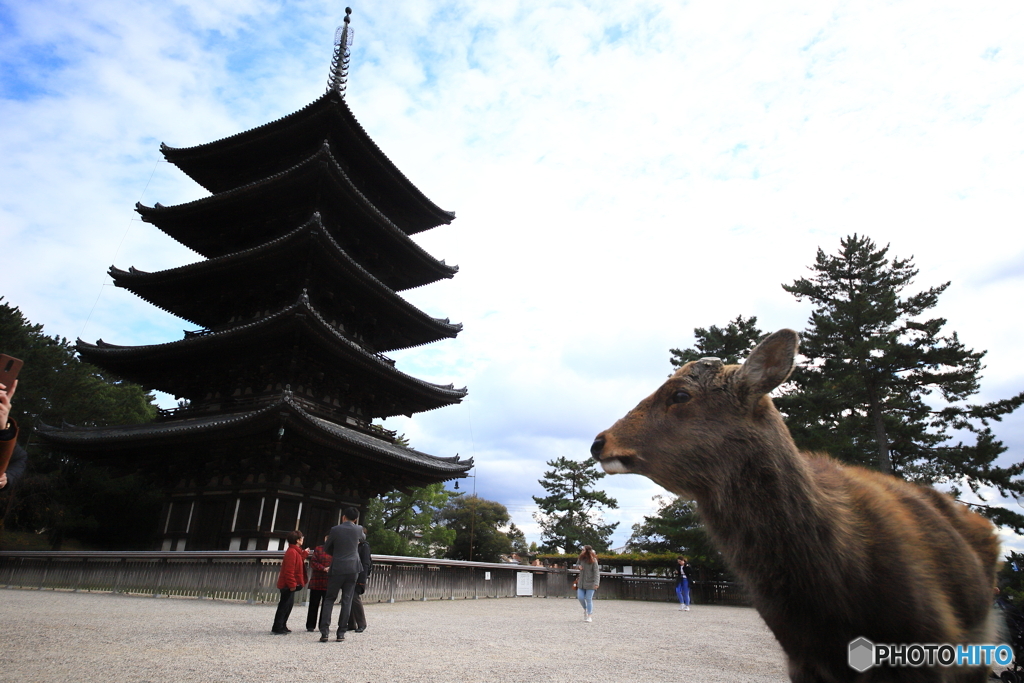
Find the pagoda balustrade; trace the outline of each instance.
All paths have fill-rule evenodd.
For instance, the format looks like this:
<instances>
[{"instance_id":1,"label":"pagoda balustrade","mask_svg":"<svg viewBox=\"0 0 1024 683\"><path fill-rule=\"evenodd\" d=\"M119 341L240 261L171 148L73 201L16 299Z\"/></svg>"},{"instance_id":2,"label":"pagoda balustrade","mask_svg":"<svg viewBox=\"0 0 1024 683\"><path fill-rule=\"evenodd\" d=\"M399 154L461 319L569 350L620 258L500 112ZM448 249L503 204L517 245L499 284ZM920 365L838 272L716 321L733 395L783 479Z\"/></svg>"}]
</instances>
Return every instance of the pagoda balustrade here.
<instances>
[{"instance_id":1,"label":"pagoda balustrade","mask_svg":"<svg viewBox=\"0 0 1024 683\"><path fill-rule=\"evenodd\" d=\"M284 552L277 551L148 552L0 551L0 588L66 591L244 601L251 603L275 603L280 597L276 584ZM525 597L576 599L572 583L579 571L554 568L380 555L373 555L374 566L363 597L364 603ZM667 602L676 602L675 580L602 571L600 588L595 595L595 599L622 599ZM750 605L740 585L726 581L696 581L690 592L696 604ZM304 588L296 600L307 601L309 592Z\"/></svg>"}]
</instances>

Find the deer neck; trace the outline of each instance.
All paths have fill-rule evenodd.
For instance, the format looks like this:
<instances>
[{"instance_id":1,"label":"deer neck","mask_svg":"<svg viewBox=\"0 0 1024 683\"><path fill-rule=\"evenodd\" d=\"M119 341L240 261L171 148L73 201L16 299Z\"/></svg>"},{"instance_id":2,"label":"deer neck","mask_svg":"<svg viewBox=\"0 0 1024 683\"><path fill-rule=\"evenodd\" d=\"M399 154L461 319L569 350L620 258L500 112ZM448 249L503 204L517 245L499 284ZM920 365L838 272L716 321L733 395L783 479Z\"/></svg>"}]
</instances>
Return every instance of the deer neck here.
<instances>
[{"instance_id":1,"label":"deer neck","mask_svg":"<svg viewBox=\"0 0 1024 683\"><path fill-rule=\"evenodd\" d=\"M806 456L800 454L786 433L784 443L748 441L749 447L737 460L731 475L723 478L714 489L696 497L708 531L730 566L747 585L757 590L758 586L779 594L806 589L805 577L820 575L834 559L838 549L844 546L848 533L837 518L834 497L817 482Z\"/></svg>"}]
</instances>

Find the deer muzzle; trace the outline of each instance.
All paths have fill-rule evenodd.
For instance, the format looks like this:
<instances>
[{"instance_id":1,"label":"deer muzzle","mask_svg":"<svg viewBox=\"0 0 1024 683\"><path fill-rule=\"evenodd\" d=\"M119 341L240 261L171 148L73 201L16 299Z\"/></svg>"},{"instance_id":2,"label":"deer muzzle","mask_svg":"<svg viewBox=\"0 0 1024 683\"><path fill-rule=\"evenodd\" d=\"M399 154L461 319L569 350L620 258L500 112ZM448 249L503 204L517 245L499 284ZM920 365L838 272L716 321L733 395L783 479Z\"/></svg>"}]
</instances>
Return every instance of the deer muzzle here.
<instances>
[{"instance_id":1,"label":"deer muzzle","mask_svg":"<svg viewBox=\"0 0 1024 683\"><path fill-rule=\"evenodd\" d=\"M606 433L601 433L595 438L590 450L592 457L599 463L606 473L613 474L630 473L633 455L617 448L613 442L609 445Z\"/></svg>"}]
</instances>

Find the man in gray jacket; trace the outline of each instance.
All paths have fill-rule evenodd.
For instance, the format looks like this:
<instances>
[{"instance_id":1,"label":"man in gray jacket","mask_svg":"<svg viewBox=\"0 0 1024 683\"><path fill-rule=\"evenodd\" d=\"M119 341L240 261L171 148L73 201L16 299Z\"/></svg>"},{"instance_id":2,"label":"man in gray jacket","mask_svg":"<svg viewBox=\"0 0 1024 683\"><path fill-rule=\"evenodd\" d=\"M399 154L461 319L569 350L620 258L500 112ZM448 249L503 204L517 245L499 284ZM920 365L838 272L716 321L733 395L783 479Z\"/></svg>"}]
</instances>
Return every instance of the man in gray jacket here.
<instances>
[{"instance_id":1,"label":"man in gray jacket","mask_svg":"<svg viewBox=\"0 0 1024 683\"><path fill-rule=\"evenodd\" d=\"M357 578L362 569L358 553L358 543L366 538L361 527L357 526L358 510L352 506L343 510L342 523L332 528L323 547L325 552L333 557L330 568L326 593L320 615L319 628L321 635L320 642L328 642L331 619L334 603L340 591L342 598L336 640L342 642L345 638L345 632L350 616Z\"/></svg>"}]
</instances>

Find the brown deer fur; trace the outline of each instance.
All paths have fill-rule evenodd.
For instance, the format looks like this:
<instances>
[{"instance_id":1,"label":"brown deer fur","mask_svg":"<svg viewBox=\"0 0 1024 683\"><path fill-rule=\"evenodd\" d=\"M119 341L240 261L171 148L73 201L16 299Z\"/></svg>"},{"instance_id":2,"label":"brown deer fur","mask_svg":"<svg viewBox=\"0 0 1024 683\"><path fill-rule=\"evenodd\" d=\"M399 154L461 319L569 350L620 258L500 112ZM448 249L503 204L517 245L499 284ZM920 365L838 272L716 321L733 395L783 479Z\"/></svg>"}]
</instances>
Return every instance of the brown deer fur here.
<instances>
[{"instance_id":1,"label":"brown deer fur","mask_svg":"<svg viewBox=\"0 0 1024 683\"><path fill-rule=\"evenodd\" d=\"M999 544L991 523L936 490L862 468L845 466L826 456L799 452L768 394L790 376L798 346L798 334L784 329L763 340L742 366L726 366L714 358L684 364L665 384L597 438L591 452L608 473L642 473L670 491L696 499L707 530L729 566L741 578L759 612L788 656L791 681L986 681L987 672L980 669L875 667L860 675L848 665L848 643L862 636L877 644L996 643L991 611Z\"/></svg>"}]
</instances>

